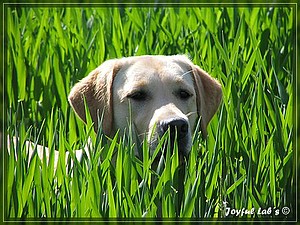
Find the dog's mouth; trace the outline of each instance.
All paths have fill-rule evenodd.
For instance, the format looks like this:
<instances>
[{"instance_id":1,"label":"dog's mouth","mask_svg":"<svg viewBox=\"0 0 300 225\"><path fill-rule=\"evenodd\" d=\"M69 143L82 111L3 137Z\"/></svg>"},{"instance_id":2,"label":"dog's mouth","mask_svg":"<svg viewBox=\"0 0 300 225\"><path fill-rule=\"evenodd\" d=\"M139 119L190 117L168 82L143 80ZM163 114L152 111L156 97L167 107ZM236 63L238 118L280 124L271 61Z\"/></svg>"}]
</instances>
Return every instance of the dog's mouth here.
<instances>
[{"instance_id":1,"label":"dog's mouth","mask_svg":"<svg viewBox=\"0 0 300 225\"><path fill-rule=\"evenodd\" d=\"M165 161L168 158L173 158L178 157L178 164L181 165L185 163L188 158L189 154L189 151L191 147L190 144L191 141L189 140L190 136L188 133L186 135L179 137L177 137L177 132L173 133L168 130L166 133L161 136L156 136L150 143L150 154L154 156L154 161L157 163L161 161Z\"/></svg>"},{"instance_id":2,"label":"dog's mouth","mask_svg":"<svg viewBox=\"0 0 300 225\"><path fill-rule=\"evenodd\" d=\"M154 159L154 162L156 162L156 164L160 162L160 161L164 161L165 162L167 157L168 157L167 153L163 151L159 151L161 152L158 152ZM178 164L179 166L185 164L188 159L189 156L187 155L182 154L178 154L178 156L175 156L175 154L172 154L171 157L173 160L173 157L178 157Z\"/></svg>"},{"instance_id":3,"label":"dog's mouth","mask_svg":"<svg viewBox=\"0 0 300 225\"><path fill-rule=\"evenodd\" d=\"M185 156L182 154L178 154L175 158L175 155L173 155L169 158L170 157L167 157L165 153L160 151L156 156L154 159L154 160L151 165L151 169L157 173L155 174L162 175L165 170L175 169L175 171L180 171L185 170L183 169L187 167L188 157L189 156ZM183 180L185 176L181 176L179 179Z\"/></svg>"},{"instance_id":4,"label":"dog's mouth","mask_svg":"<svg viewBox=\"0 0 300 225\"><path fill-rule=\"evenodd\" d=\"M167 153L170 152L170 155L175 154L173 153L178 152L178 154L181 158L188 157L189 152L191 147L191 136L189 132L187 132L183 135L178 135L177 131L168 130L168 132L162 136L166 135L167 137L163 142L162 149L162 153L166 156Z\"/></svg>"}]
</instances>

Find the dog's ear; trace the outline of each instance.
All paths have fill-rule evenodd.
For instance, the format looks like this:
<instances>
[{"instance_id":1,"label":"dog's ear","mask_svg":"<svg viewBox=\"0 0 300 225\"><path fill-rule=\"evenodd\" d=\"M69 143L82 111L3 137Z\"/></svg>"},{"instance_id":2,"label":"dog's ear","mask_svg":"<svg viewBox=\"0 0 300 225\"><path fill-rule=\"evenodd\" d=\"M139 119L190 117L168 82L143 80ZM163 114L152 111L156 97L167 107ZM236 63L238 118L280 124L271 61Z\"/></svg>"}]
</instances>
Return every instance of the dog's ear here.
<instances>
[{"instance_id":1,"label":"dog's ear","mask_svg":"<svg viewBox=\"0 0 300 225\"><path fill-rule=\"evenodd\" d=\"M222 91L220 83L209 75L209 74L197 66L193 65L193 69L194 83L196 92L197 106L198 115L201 116L201 129L205 138L207 135L207 126L209 122L213 116L216 112L220 104L222 96Z\"/></svg>"},{"instance_id":2,"label":"dog's ear","mask_svg":"<svg viewBox=\"0 0 300 225\"><path fill-rule=\"evenodd\" d=\"M108 60L102 64L97 68L91 72L88 76L84 78L80 81L72 88L70 93L68 99L71 105L78 116L86 123L86 117L84 99L85 99L87 105L94 123L94 128L96 132L99 125L98 120L103 114L103 118L102 127L103 131L106 135L111 136L113 127L113 113L112 96L112 92L113 80L119 69L117 64L117 60Z\"/></svg>"}]
</instances>

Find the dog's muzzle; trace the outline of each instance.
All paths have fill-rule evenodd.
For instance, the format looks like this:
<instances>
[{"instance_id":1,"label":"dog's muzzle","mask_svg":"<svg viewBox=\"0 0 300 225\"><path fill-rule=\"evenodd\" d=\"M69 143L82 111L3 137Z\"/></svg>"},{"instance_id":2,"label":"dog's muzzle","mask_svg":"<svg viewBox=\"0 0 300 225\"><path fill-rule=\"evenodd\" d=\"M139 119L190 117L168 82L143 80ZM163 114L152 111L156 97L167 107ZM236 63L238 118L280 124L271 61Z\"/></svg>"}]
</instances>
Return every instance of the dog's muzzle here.
<instances>
[{"instance_id":1,"label":"dog's muzzle","mask_svg":"<svg viewBox=\"0 0 300 225\"><path fill-rule=\"evenodd\" d=\"M157 132L160 137L161 137L169 130L170 134L170 138L169 138L171 149L172 150L173 150L175 142L177 142L178 147L179 155L186 156L187 156L188 152L189 147L190 149L190 141L192 140L188 140L191 138L190 132L189 125L188 121L182 118L171 118L173 119L169 119L161 121L160 122L157 127Z\"/></svg>"}]
</instances>

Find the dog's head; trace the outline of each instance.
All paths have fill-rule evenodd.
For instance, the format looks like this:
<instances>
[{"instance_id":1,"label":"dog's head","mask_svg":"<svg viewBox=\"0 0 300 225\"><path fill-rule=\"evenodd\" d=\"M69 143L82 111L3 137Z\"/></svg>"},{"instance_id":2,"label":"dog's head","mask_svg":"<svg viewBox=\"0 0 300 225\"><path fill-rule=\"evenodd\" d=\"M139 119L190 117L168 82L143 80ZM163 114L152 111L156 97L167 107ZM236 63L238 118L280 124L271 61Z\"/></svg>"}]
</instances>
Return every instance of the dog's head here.
<instances>
[{"instance_id":1,"label":"dog's head","mask_svg":"<svg viewBox=\"0 0 300 225\"><path fill-rule=\"evenodd\" d=\"M70 103L81 119L86 120L84 104L85 98L97 131L98 125L98 117L103 114L102 127L105 134L112 137L119 128L122 132L131 122L140 140L144 140L145 134L152 150L156 145L159 138L168 130L170 130L170 136L173 141L177 140L179 152L187 156L191 146L191 137L196 124L197 118L201 117L201 129L204 136L207 134L207 125L217 110L220 103L222 94L220 84L214 79L184 56L138 56L106 61L74 86L69 96Z\"/></svg>"}]
</instances>

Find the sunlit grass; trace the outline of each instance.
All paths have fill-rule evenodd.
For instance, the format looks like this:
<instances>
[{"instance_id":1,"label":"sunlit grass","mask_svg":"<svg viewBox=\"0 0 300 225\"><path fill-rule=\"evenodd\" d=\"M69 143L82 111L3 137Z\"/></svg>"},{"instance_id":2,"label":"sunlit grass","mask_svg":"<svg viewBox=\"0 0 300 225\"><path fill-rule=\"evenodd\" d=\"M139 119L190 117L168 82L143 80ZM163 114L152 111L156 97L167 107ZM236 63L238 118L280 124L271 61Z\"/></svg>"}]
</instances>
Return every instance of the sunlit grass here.
<instances>
[{"instance_id":1,"label":"sunlit grass","mask_svg":"<svg viewBox=\"0 0 300 225\"><path fill-rule=\"evenodd\" d=\"M233 209L287 206L295 210L294 151L292 141L294 137L293 115L295 63L295 25L293 21L295 11L290 7L255 8L197 8L44 8L6 7L6 47L7 65L4 82L6 87L5 95L7 119L5 123L9 137L18 136L20 141L14 150L19 160L5 150L5 164L6 196L4 210L6 218L46 217L50 218L113 217L193 217L200 218L225 217L224 202ZM217 114L209 125L207 141L203 140L200 133L195 134L191 154L184 168L178 167L178 156L176 150L166 149L170 157L166 157L156 169L152 166L153 159L149 156L147 142L140 147L144 157L142 161L133 155L134 147L130 137L118 134L111 140L93 131L91 121L86 126L75 115L68 103L67 96L72 86L106 59L144 54L186 54L197 64L221 82L223 90L223 101ZM51 151L48 164L37 157L28 158L26 147L23 143L28 139L48 147ZM85 156L78 162L72 152L85 146L89 136L92 140L89 157ZM64 151L69 151L74 163L73 167L64 165L66 155ZM54 172L54 149L59 150L59 164ZM287 218L293 218L294 211Z\"/></svg>"}]
</instances>

